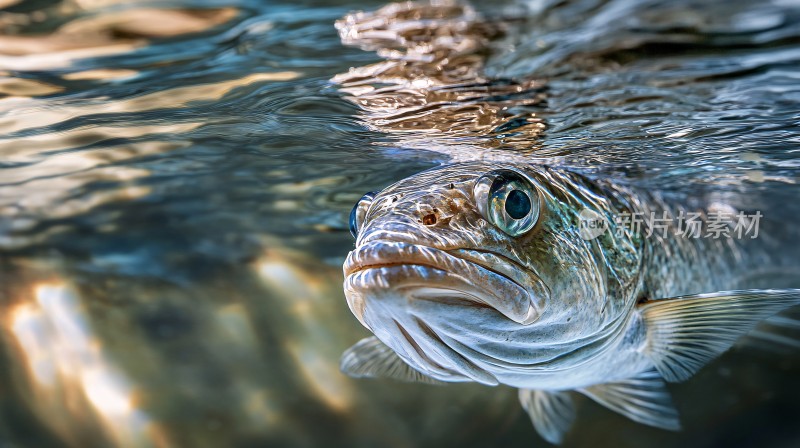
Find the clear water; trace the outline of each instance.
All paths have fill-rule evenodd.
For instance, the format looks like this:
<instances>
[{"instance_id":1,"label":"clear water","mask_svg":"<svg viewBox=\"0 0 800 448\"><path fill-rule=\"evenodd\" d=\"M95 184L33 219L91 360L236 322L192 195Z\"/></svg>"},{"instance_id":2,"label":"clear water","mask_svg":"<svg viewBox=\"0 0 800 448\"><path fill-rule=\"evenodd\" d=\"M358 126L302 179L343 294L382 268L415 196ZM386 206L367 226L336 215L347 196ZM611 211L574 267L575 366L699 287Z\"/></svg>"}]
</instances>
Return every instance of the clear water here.
<instances>
[{"instance_id":1,"label":"clear water","mask_svg":"<svg viewBox=\"0 0 800 448\"><path fill-rule=\"evenodd\" d=\"M446 30L451 39L432 51L433 61L395 67L394 77L375 74L360 81L348 70L387 62L409 47L383 35L341 37L333 24L353 10L377 11L383 2L231 1L0 0L0 303L2 362L0 381L0 445L13 447L514 446L541 444L510 388L463 385L440 387L348 379L338 372L338 355L367 333L349 313L341 289L341 262L352 244L345 219L359 196L434 165L477 157L524 158L663 191L687 201L718 202L757 210L792 234L800 214L797 201L800 139L800 5L792 1L509 1L475 4L475 14L462 11L427 18L384 13L389 27L402 24L413 39L426 39L425 29ZM737 348L686 383L672 386L685 430L672 434L630 422L585 400L565 446L798 446L800 352ZM427 96L415 79L447 86L444 96ZM797 239L786 237L785 252L797 253ZM359 85L390 87L385 91L352 90Z\"/></svg>"}]
</instances>

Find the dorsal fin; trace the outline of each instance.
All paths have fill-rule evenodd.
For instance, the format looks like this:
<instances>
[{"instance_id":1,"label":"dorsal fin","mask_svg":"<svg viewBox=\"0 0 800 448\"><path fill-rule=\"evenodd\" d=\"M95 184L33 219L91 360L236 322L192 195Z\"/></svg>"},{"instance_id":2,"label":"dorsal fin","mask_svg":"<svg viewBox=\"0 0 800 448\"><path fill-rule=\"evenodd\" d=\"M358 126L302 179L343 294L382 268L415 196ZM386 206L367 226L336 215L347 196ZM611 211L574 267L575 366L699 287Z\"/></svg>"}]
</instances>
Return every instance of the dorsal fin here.
<instances>
[{"instance_id":1,"label":"dorsal fin","mask_svg":"<svg viewBox=\"0 0 800 448\"><path fill-rule=\"evenodd\" d=\"M619 413L637 422L660 428L672 430L680 430L680 424L677 412L672 403L671 397L664 381L656 371L649 371L637 377L627 380L588 387L579 391L607 408Z\"/></svg>"},{"instance_id":2,"label":"dorsal fin","mask_svg":"<svg viewBox=\"0 0 800 448\"><path fill-rule=\"evenodd\" d=\"M576 415L573 401L570 392L564 391L550 391L526 389L519 389L519 399L522 406L528 414L537 432L547 441L554 444L559 444L563 439L564 435L571 427Z\"/></svg>"},{"instance_id":3,"label":"dorsal fin","mask_svg":"<svg viewBox=\"0 0 800 448\"><path fill-rule=\"evenodd\" d=\"M345 351L340 359L340 370L349 376L356 378L388 378L406 382L414 382L441 385L446 383L428 377L412 368L406 363L390 348L373 336L363 339Z\"/></svg>"}]
</instances>

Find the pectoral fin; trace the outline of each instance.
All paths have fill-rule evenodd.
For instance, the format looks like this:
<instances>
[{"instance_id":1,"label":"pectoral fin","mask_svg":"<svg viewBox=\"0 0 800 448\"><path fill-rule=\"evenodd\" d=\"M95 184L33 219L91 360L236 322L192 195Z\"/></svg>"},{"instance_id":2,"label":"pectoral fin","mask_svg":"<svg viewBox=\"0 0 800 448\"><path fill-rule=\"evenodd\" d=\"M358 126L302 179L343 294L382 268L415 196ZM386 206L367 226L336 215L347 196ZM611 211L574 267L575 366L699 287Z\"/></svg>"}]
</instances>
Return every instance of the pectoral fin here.
<instances>
[{"instance_id":1,"label":"pectoral fin","mask_svg":"<svg viewBox=\"0 0 800 448\"><path fill-rule=\"evenodd\" d=\"M670 430L680 430L680 424L677 412L672 403L671 397L661 376L655 371L651 371L631 379L618 382L598 385L579 390L580 392L589 397L598 403L637 422L652 426Z\"/></svg>"},{"instance_id":2,"label":"pectoral fin","mask_svg":"<svg viewBox=\"0 0 800 448\"><path fill-rule=\"evenodd\" d=\"M363 339L345 351L340 360L340 370L349 376L357 378L388 378L408 382L415 382L440 385L445 383L430 378L412 368L407 364L392 350L374 336Z\"/></svg>"},{"instance_id":3,"label":"pectoral fin","mask_svg":"<svg viewBox=\"0 0 800 448\"><path fill-rule=\"evenodd\" d=\"M751 330L761 321L789 307L800 304L800 289L783 290L745 290L693 295L654 301L641 305L639 311L645 323L647 338L644 354L649 358L666 381L675 382L686 380L707 363L728 349L738 338Z\"/></svg>"},{"instance_id":4,"label":"pectoral fin","mask_svg":"<svg viewBox=\"0 0 800 448\"><path fill-rule=\"evenodd\" d=\"M569 430L576 415L573 401L570 392L533 390L529 389L519 389L519 401L528 414L537 432L547 441L554 444L559 444L563 439L564 434Z\"/></svg>"}]
</instances>

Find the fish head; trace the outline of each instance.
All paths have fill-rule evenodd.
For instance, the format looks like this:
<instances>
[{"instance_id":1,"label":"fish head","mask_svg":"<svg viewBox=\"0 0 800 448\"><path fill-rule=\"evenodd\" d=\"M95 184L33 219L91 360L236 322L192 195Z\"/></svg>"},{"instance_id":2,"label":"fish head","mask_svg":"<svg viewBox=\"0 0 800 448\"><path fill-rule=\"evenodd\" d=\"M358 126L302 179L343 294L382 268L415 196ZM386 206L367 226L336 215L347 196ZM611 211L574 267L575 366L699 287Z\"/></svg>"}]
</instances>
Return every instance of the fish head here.
<instances>
[{"instance_id":1,"label":"fish head","mask_svg":"<svg viewBox=\"0 0 800 448\"><path fill-rule=\"evenodd\" d=\"M475 381L496 385L507 374L519 375L522 371L563 368L564 362L578 362L575 354L590 355L590 345L608 331L609 322L620 319L619 305L609 300L609 277L621 275L609 267L600 242L581 236L580 221L587 207L602 213L604 200L583 188L562 172L539 166L468 163L440 167L409 177L379 192L366 194L351 212L351 229L357 242L344 263L344 289L348 304L357 319L417 371L443 381Z\"/></svg>"}]
</instances>

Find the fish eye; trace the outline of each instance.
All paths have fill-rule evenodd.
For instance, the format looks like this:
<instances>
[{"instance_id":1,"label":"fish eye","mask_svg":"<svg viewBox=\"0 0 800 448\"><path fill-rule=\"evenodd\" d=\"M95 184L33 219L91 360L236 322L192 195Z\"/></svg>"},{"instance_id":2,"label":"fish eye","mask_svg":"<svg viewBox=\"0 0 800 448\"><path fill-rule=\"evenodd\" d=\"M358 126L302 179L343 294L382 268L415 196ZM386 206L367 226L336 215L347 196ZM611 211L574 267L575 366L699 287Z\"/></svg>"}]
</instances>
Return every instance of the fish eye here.
<instances>
[{"instance_id":1,"label":"fish eye","mask_svg":"<svg viewBox=\"0 0 800 448\"><path fill-rule=\"evenodd\" d=\"M355 204L350 213L349 218L349 230L353 237L356 238L358 234L359 229L363 223L368 209L378 192L376 191L366 193L356 204Z\"/></svg>"},{"instance_id":2,"label":"fish eye","mask_svg":"<svg viewBox=\"0 0 800 448\"><path fill-rule=\"evenodd\" d=\"M473 194L479 211L485 219L508 235L514 237L522 235L529 231L537 222L539 215L539 195L536 189L526 177L512 170L495 170L481 176L476 182L473 190Z\"/></svg>"}]
</instances>

